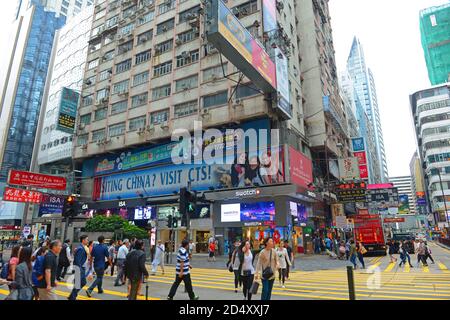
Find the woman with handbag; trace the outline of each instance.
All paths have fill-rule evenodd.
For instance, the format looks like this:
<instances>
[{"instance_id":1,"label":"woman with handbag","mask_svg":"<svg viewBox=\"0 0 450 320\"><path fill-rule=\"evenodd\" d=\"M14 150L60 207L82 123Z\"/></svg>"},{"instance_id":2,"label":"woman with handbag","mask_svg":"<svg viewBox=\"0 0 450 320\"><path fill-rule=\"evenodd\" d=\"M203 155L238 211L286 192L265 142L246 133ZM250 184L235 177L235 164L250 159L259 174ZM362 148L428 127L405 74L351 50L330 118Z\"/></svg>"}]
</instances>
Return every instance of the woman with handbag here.
<instances>
[{"instance_id":1,"label":"woman with handbag","mask_svg":"<svg viewBox=\"0 0 450 320\"><path fill-rule=\"evenodd\" d=\"M278 256L279 264L280 264L278 269L279 277L279 283L282 288L285 288L285 282L287 273L287 269L288 265L291 266L290 258L289 257L286 248L284 248L284 242L282 241L279 246L276 250L276 252Z\"/></svg>"},{"instance_id":2,"label":"woman with handbag","mask_svg":"<svg viewBox=\"0 0 450 320\"><path fill-rule=\"evenodd\" d=\"M251 291L252 287L254 278L255 270L253 266L253 255L251 251L251 245L249 241L245 241L245 242L241 244L239 252L240 267L241 275L241 279L243 286L243 290L244 300L251 300L253 292Z\"/></svg>"},{"instance_id":3,"label":"woman with handbag","mask_svg":"<svg viewBox=\"0 0 450 320\"><path fill-rule=\"evenodd\" d=\"M18 294L17 296L17 300L32 300L34 296L34 293L32 281L32 262L31 264L32 249L29 247L25 247L20 250L19 263L16 269L15 276L15 282Z\"/></svg>"},{"instance_id":4,"label":"woman with handbag","mask_svg":"<svg viewBox=\"0 0 450 320\"><path fill-rule=\"evenodd\" d=\"M274 249L274 243L273 239L269 237L264 242L264 249L260 252L258 256L258 260L256 266L256 273L255 277L257 281L261 276L262 283L262 287L261 300L270 300L274 282L275 278L275 271L279 269L279 264L278 257Z\"/></svg>"},{"instance_id":5,"label":"woman with handbag","mask_svg":"<svg viewBox=\"0 0 450 320\"><path fill-rule=\"evenodd\" d=\"M241 249L241 245L239 241L236 241L232 255L232 261L231 259L230 270L231 268L234 273L234 277L235 291L236 294L238 291L238 284L240 288L241 286L242 288L242 281L240 273L241 273L241 268L240 270L241 264L240 255Z\"/></svg>"},{"instance_id":6,"label":"woman with handbag","mask_svg":"<svg viewBox=\"0 0 450 320\"><path fill-rule=\"evenodd\" d=\"M361 242L357 242L356 249L358 259L360 262L362 266L362 269L365 269L365 264L363 256L367 251Z\"/></svg>"}]
</instances>

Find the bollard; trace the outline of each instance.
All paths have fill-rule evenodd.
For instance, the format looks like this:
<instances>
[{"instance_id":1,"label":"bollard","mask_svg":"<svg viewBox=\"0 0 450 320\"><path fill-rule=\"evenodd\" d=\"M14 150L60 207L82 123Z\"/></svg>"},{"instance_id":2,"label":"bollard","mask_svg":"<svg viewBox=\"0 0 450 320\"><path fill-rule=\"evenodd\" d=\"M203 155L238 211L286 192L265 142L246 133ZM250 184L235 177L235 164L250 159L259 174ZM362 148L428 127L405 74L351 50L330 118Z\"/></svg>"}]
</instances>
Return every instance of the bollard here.
<instances>
[{"instance_id":1,"label":"bollard","mask_svg":"<svg viewBox=\"0 0 450 320\"><path fill-rule=\"evenodd\" d=\"M349 298L351 300L356 300L355 293L354 276L353 271L353 267L351 266L347 266L347 276L348 280Z\"/></svg>"}]
</instances>

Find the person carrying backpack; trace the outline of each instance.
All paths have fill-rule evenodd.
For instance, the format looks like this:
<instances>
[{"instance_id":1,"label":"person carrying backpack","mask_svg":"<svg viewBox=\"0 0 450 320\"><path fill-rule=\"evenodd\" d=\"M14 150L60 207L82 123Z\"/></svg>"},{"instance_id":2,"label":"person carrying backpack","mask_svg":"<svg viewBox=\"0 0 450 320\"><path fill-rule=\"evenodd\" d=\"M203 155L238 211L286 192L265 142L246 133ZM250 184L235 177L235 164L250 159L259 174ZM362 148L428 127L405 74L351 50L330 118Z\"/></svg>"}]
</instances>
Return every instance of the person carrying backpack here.
<instances>
[{"instance_id":1,"label":"person carrying backpack","mask_svg":"<svg viewBox=\"0 0 450 320\"><path fill-rule=\"evenodd\" d=\"M44 262L45 256L47 252L47 247L41 247L36 253L32 271L32 280L34 295L34 300L39 300L39 294L38 289L37 289L40 283L44 278Z\"/></svg>"}]
</instances>

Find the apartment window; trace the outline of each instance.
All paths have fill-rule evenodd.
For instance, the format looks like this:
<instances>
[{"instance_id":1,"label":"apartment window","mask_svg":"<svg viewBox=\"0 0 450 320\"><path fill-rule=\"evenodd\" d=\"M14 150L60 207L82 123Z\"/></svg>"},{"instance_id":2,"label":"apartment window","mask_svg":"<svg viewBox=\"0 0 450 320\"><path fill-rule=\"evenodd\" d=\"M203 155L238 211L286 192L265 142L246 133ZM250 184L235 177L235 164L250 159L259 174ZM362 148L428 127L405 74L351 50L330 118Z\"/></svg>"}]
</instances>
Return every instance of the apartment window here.
<instances>
[{"instance_id":1,"label":"apartment window","mask_svg":"<svg viewBox=\"0 0 450 320\"><path fill-rule=\"evenodd\" d=\"M135 26L134 23L131 23L121 28L120 31L121 34L124 35L130 34L133 30Z\"/></svg>"},{"instance_id":2,"label":"apartment window","mask_svg":"<svg viewBox=\"0 0 450 320\"><path fill-rule=\"evenodd\" d=\"M105 99L109 97L109 89L103 88L105 89L98 90L96 94L96 103L100 103L103 99Z\"/></svg>"},{"instance_id":3,"label":"apartment window","mask_svg":"<svg viewBox=\"0 0 450 320\"><path fill-rule=\"evenodd\" d=\"M257 4L257 0L253 0L248 2L247 2L237 6L232 9L232 11L238 19L239 18L244 17L244 16L252 14L258 11Z\"/></svg>"},{"instance_id":4,"label":"apartment window","mask_svg":"<svg viewBox=\"0 0 450 320\"><path fill-rule=\"evenodd\" d=\"M99 64L99 59L98 58L94 60L93 60L88 63L88 70L90 70L96 68Z\"/></svg>"},{"instance_id":5,"label":"apartment window","mask_svg":"<svg viewBox=\"0 0 450 320\"><path fill-rule=\"evenodd\" d=\"M165 110L154 112L150 114L150 123L155 125L158 124L162 123L168 120L169 114L169 109Z\"/></svg>"},{"instance_id":6,"label":"apartment window","mask_svg":"<svg viewBox=\"0 0 450 320\"><path fill-rule=\"evenodd\" d=\"M141 85L148 82L149 78L149 72L147 71L142 73L141 73L134 76L133 81L133 86L136 86Z\"/></svg>"},{"instance_id":7,"label":"apartment window","mask_svg":"<svg viewBox=\"0 0 450 320\"><path fill-rule=\"evenodd\" d=\"M82 106L88 106L93 104L93 99L94 95L92 94L87 96L86 96L82 98Z\"/></svg>"},{"instance_id":8,"label":"apartment window","mask_svg":"<svg viewBox=\"0 0 450 320\"><path fill-rule=\"evenodd\" d=\"M172 50L173 46L173 39L170 39L170 40L160 43L155 46L155 55L164 53L165 52Z\"/></svg>"},{"instance_id":9,"label":"apartment window","mask_svg":"<svg viewBox=\"0 0 450 320\"><path fill-rule=\"evenodd\" d=\"M260 94L260 92L258 88L254 85L252 83L248 83L248 84L238 86L236 90L236 99L240 99L243 98Z\"/></svg>"},{"instance_id":10,"label":"apartment window","mask_svg":"<svg viewBox=\"0 0 450 320\"><path fill-rule=\"evenodd\" d=\"M203 108L208 108L222 105L227 104L228 100L228 93L227 91L223 91L216 94L203 97Z\"/></svg>"},{"instance_id":11,"label":"apartment window","mask_svg":"<svg viewBox=\"0 0 450 320\"><path fill-rule=\"evenodd\" d=\"M98 42L90 44L89 47L89 53L92 53L100 49L101 47L101 43L99 40Z\"/></svg>"},{"instance_id":12,"label":"apartment window","mask_svg":"<svg viewBox=\"0 0 450 320\"><path fill-rule=\"evenodd\" d=\"M200 6L197 6L193 7L180 13L179 14L179 23L181 23L198 17L199 16L199 12Z\"/></svg>"},{"instance_id":13,"label":"apartment window","mask_svg":"<svg viewBox=\"0 0 450 320\"><path fill-rule=\"evenodd\" d=\"M85 82L86 87L87 86L90 86L95 85L96 81L96 76L90 76L92 77L88 77Z\"/></svg>"},{"instance_id":14,"label":"apartment window","mask_svg":"<svg viewBox=\"0 0 450 320\"><path fill-rule=\"evenodd\" d=\"M198 76L197 74L186 78L181 79L176 81L175 86L175 91L178 92L180 91L194 88L198 86Z\"/></svg>"},{"instance_id":15,"label":"apartment window","mask_svg":"<svg viewBox=\"0 0 450 320\"><path fill-rule=\"evenodd\" d=\"M131 108L133 108L141 106L146 104L148 99L148 92L146 92L132 97L131 100Z\"/></svg>"},{"instance_id":16,"label":"apartment window","mask_svg":"<svg viewBox=\"0 0 450 320\"><path fill-rule=\"evenodd\" d=\"M223 78L223 70L228 70L227 69L227 64L224 64L222 70L222 66L221 65L203 70L203 82L211 81L212 80L216 79Z\"/></svg>"},{"instance_id":17,"label":"apartment window","mask_svg":"<svg viewBox=\"0 0 450 320\"><path fill-rule=\"evenodd\" d=\"M122 18L124 19L130 16L135 13L136 9L136 5L132 5L134 6L129 7L126 9L122 11Z\"/></svg>"},{"instance_id":18,"label":"apartment window","mask_svg":"<svg viewBox=\"0 0 450 320\"><path fill-rule=\"evenodd\" d=\"M114 84L113 89L113 94L119 94L123 93L128 92L129 84L129 80L125 80Z\"/></svg>"},{"instance_id":19,"label":"apartment window","mask_svg":"<svg viewBox=\"0 0 450 320\"><path fill-rule=\"evenodd\" d=\"M89 125L91 121L91 113L88 114L80 116L80 124Z\"/></svg>"},{"instance_id":20,"label":"apartment window","mask_svg":"<svg viewBox=\"0 0 450 320\"><path fill-rule=\"evenodd\" d=\"M199 33L198 31L191 30L178 34L178 39L181 43L185 43L193 40L198 38L199 37Z\"/></svg>"},{"instance_id":21,"label":"apartment window","mask_svg":"<svg viewBox=\"0 0 450 320\"><path fill-rule=\"evenodd\" d=\"M155 88L152 91L152 100L156 100L170 96L171 92L171 85L169 84L167 85Z\"/></svg>"},{"instance_id":22,"label":"apartment window","mask_svg":"<svg viewBox=\"0 0 450 320\"><path fill-rule=\"evenodd\" d=\"M158 6L158 10L159 14L163 14L175 8L176 0L168 0Z\"/></svg>"},{"instance_id":23,"label":"apartment window","mask_svg":"<svg viewBox=\"0 0 450 320\"><path fill-rule=\"evenodd\" d=\"M104 39L104 45L107 45L113 42L113 40L114 42L116 38L116 34L114 31L113 33L109 33Z\"/></svg>"},{"instance_id":24,"label":"apartment window","mask_svg":"<svg viewBox=\"0 0 450 320\"><path fill-rule=\"evenodd\" d=\"M110 78L112 74L112 69L108 69L106 70L105 70L99 73L99 81L102 81L106 80Z\"/></svg>"},{"instance_id":25,"label":"apartment window","mask_svg":"<svg viewBox=\"0 0 450 320\"><path fill-rule=\"evenodd\" d=\"M154 72L153 76L156 77L166 74L170 73L172 70L172 61L168 61L168 62L163 63L154 67Z\"/></svg>"},{"instance_id":26,"label":"apartment window","mask_svg":"<svg viewBox=\"0 0 450 320\"><path fill-rule=\"evenodd\" d=\"M132 50L133 46L133 40L132 40L118 46L118 54L122 54Z\"/></svg>"},{"instance_id":27,"label":"apartment window","mask_svg":"<svg viewBox=\"0 0 450 320\"><path fill-rule=\"evenodd\" d=\"M138 34L137 41L137 45L139 45L146 42L151 40L153 37L153 30L149 30L149 31L143 33L139 35Z\"/></svg>"},{"instance_id":28,"label":"apartment window","mask_svg":"<svg viewBox=\"0 0 450 320\"><path fill-rule=\"evenodd\" d=\"M151 50L148 50L137 54L135 58L135 64L137 65L147 61L150 60L151 56Z\"/></svg>"},{"instance_id":29,"label":"apartment window","mask_svg":"<svg viewBox=\"0 0 450 320\"><path fill-rule=\"evenodd\" d=\"M124 134L126 129L125 122L123 122L121 123L109 126L108 133L109 133L109 137L113 137L122 135Z\"/></svg>"},{"instance_id":30,"label":"apartment window","mask_svg":"<svg viewBox=\"0 0 450 320\"><path fill-rule=\"evenodd\" d=\"M144 128L146 124L146 116L141 116L143 117L134 118L129 120L129 131L135 131L141 128Z\"/></svg>"},{"instance_id":31,"label":"apartment window","mask_svg":"<svg viewBox=\"0 0 450 320\"><path fill-rule=\"evenodd\" d=\"M107 115L107 108L101 108L103 109L96 110L94 114L94 121L99 121L105 119Z\"/></svg>"},{"instance_id":32,"label":"apartment window","mask_svg":"<svg viewBox=\"0 0 450 320\"><path fill-rule=\"evenodd\" d=\"M122 101L112 104L111 109L111 115L112 115L124 112L127 110L128 105L128 101L127 100L123 100L125 101Z\"/></svg>"},{"instance_id":33,"label":"apartment window","mask_svg":"<svg viewBox=\"0 0 450 320\"><path fill-rule=\"evenodd\" d=\"M130 70L132 64L132 60L130 59L128 59L118 64L116 64L116 73L119 73L124 72Z\"/></svg>"},{"instance_id":34,"label":"apartment window","mask_svg":"<svg viewBox=\"0 0 450 320\"><path fill-rule=\"evenodd\" d=\"M139 26L149 22L153 21L154 17L154 11L151 11L146 14L138 19L137 23Z\"/></svg>"},{"instance_id":35,"label":"apartment window","mask_svg":"<svg viewBox=\"0 0 450 320\"><path fill-rule=\"evenodd\" d=\"M106 52L103 57L103 61L109 61L113 59L115 55L115 51L113 50Z\"/></svg>"},{"instance_id":36,"label":"apartment window","mask_svg":"<svg viewBox=\"0 0 450 320\"><path fill-rule=\"evenodd\" d=\"M106 28L110 28L115 26L116 25L117 25L119 18L119 16L117 15L113 17L107 20L106 20L105 24Z\"/></svg>"},{"instance_id":37,"label":"apartment window","mask_svg":"<svg viewBox=\"0 0 450 320\"><path fill-rule=\"evenodd\" d=\"M184 52L180 55L176 57L177 61L177 67L181 67L188 64L193 63L199 60L199 51L198 49L190 52Z\"/></svg>"},{"instance_id":38,"label":"apartment window","mask_svg":"<svg viewBox=\"0 0 450 320\"><path fill-rule=\"evenodd\" d=\"M92 141L97 142L102 140L105 139L105 129L101 129L92 132Z\"/></svg>"},{"instance_id":39,"label":"apartment window","mask_svg":"<svg viewBox=\"0 0 450 320\"><path fill-rule=\"evenodd\" d=\"M81 146L87 144L88 142L88 134L84 134L82 135L78 135L77 138L77 146Z\"/></svg>"},{"instance_id":40,"label":"apartment window","mask_svg":"<svg viewBox=\"0 0 450 320\"><path fill-rule=\"evenodd\" d=\"M174 25L175 21L173 17L172 19L170 19L157 25L157 34L161 34L165 32L174 28Z\"/></svg>"},{"instance_id":41,"label":"apartment window","mask_svg":"<svg viewBox=\"0 0 450 320\"><path fill-rule=\"evenodd\" d=\"M196 100L195 100L183 103L174 106L174 114L175 118L179 118L185 116L191 115L192 114L197 113L198 109L198 101Z\"/></svg>"},{"instance_id":42,"label":"apartment window","mask_svg":"<svg viewBox=\"0 0 450 320\"><path fill-rule=\"evenodd\" d=\"M101 18L105 17L106 13L106 10L104 9L100 11L95 14L95 16L94 20L97 20Z\"/></svg>"},{"instance_id":43,"label":"apartment window","mask_svg":"<svg viewBox=\"0 0 450 320\"><path fill-rule=\"evenodd\" d=\"M42 145L41 147L41 151L47 150L46 149L46 145Z\"/></svg>"}]
</instances>

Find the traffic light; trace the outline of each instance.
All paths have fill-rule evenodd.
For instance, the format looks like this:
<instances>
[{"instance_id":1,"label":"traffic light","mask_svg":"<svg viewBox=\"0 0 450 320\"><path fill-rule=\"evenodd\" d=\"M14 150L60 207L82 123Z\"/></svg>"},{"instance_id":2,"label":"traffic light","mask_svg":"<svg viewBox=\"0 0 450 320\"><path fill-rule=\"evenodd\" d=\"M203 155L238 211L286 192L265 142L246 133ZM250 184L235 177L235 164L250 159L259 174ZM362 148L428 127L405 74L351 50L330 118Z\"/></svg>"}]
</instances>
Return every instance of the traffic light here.
<instances>
[{"instance_id":1,"label":"traffic light","mask_svg":"<svg viewBox=\"0 0 450 320\"><path fill-rule=\"evenodd\" d=\"M75 201L75 197L73 196L69 196L65 199L62 215L64 217L72 217L76 216Z\"/></svg>"},{"instance_id":2,"label":"traffic light","mask_svg":"<svg viewBox=\"0 0 450 320\"><path fill-rule=\"evenodd\" d=\"M191 215L195 213L196 201L196 194L191 192L187 190L188 189L184 187L180 189L180 205L181 225L183 226L187 226L188 216L193 216Z\"/></svg>"},{"instance_id":3,"label":"traffic light","mask_svg":"<svg viewBox=\"0 0 450 320\"><path fill-rule=\"evenodd\" d=\"M167 224L168 228L172 228L173 226L173 217L172 215L168 215L167 218L168 218L168 222Z\"/></svg>"}]
</instances>

